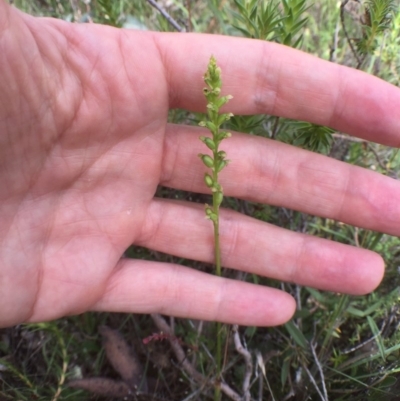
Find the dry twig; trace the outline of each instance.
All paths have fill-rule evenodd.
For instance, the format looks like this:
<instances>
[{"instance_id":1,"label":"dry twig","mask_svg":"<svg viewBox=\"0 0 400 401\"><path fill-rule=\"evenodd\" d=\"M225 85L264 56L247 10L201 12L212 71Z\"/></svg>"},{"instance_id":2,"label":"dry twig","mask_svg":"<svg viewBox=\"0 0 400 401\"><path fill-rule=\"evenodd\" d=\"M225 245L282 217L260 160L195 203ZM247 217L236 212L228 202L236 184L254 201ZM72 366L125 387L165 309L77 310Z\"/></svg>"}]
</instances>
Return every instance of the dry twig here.
<instances>
[{"instance_id":1,"label":"dry twig","mask_svg":"<svg viewBox=\"0 0 400 401\"><path fill-rule=\"evenodd\" d=\"M343 0L340 7L340 18L344 34L353 54L357 61L357 64L356 69L360 68L364 60L364 58L360 58L357 52L357 51L353 45L351 38L350 38L346 28L344 16L345 7L349 1L350 0Z\"/></svg>"},{"instance_id":2,"label":"dry twig","mask_svg":"<svg viewBox=\"0 0 400 401\"><path fill-rule=\"evenodd\" d=\"M325 400L328 401L328 395L325 382L325 379L322 366L321 365L316 353L314 344L311 342L310 346L311 350L313 356L319 372L320 374L323 392L324 394Z\"/></svg>"},{"instance_id":3,"label":"dry twig","mask_svg":"<svg viewBox=\"0 0 400 401\"><path fill-rule=\"evenodd\" d=\"M311 373L305 365L303 365L303 368L306 372L309 377L310 380L316 390L322 401L328 401L321 392L314 378Z\"/></svg>"},{"instance_id":4,"label":"dry twig","mask_svg":"<svg viewBox=\"0 0 400 401\"><path fill-rule=\"evenodd\" d=\"M252 357L250 352L242 345L238 329L238 325L234 325L232 329L234 334L234 342L236 351L244 358L245 362L245 375L243 381L242 387L243 391L243 401L251 401L250 386L250 380L252 375L253 369Z\"/></svg>"},{"instance_id":5,"label":"dry twig","mask_svg":"<svg viewBox=\"0 0 400 401\"><path fill-rule=\"evenodd\" d=\"M181 32L185 32L185 29L181 27L175 19L171 17L171 15L162 7L154 0L147 0L148 3L153 7L158 10L163 17L178 31Z\"/></svg>"}]
</instances>

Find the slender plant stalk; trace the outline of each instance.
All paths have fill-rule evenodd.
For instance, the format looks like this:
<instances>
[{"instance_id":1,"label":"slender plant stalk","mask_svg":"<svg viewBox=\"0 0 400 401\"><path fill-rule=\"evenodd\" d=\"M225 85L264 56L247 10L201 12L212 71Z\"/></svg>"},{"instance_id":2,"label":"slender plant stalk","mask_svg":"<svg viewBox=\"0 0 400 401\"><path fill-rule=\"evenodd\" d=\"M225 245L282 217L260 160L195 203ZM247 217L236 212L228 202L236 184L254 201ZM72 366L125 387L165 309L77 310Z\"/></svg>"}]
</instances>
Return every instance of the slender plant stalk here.
<instances>
[{"instance_id":1,"label":"slender plant stalk","mask_svg":"<svg viewBox=\"0 0 400 401\"><path fill-rule=\"evenodd\" d=\"M198 154L205 166L211 169L212 174L205 173L204 180L207 187L211 189L213 199L212 206L205 204L205 212L207 217L213 222L214 232L214 248L216 275L221 277L221 259L219 229L219 209L223 199L223 190L219 182L219 173L228 163L225 152L218 149L222 140L229 137L231 134L220 129L221 125L232 117L231 113L219 113L220 108L230 100L233 96L220 96L222 83L221 78L221 69L217 66L215 58L211 55L207 70L204 76L204 80L207 86L204 90L204 94L207 100L207 112L206 119L199 124L205 127L211 132L211 137L200 137L200 139L212 152L212 156L205 154ZM217 371L217 377L215 389L214 400L219 401L221 398L221 391L220 386L222 366L222 327L221 323L217 323L217 333L216 337L217 347L216 351Z\"/></svg>"}]
</instances>

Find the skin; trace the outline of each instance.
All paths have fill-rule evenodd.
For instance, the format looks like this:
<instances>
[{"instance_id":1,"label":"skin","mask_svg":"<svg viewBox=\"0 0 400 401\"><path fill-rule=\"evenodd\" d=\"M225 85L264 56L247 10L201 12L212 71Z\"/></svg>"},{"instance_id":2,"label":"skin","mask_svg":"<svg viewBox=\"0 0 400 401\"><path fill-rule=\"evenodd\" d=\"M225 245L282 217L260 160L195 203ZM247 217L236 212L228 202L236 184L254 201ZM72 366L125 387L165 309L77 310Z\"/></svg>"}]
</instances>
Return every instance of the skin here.
<instances>
[{"instance_id":1,"label":"skin","mask_svg":"<svg viewBox=\"0 0 400 401\"><path fill-rule=\"evenodd\" d=\"M224 110L239 114L266 113L323 124L359 137L393 146L400 145L400 119L395 111L400 107L400 90L367 74L321 60L286 47L259 41L216 36L123 31L92 24L81 25L28 16L0 1L0 326L53 319L90 310L164 314L248 325L278 325L290 319L296 304L288 294L274 289L216 277L178 265L120 258L131 244L211 263L213 256L212 224L204 218L203 206L180 201L156 199L154 195L158 185L196 192L208 192L203 182L204 167L196 155L205 149L198 137L207 133L202 128L167 124L167 113L171 107L203 112L205 105L202 76L212 53L223 71L224 93L235 96ZM220 175L225 195L282 206L394 235L400 235L400 183L369 171L270 140L235 133L223 146L232 162ZM224 209L221 213L222 263L227 267L327 290L361 295L374 289L382 279L384 264L380 256L372 252L285 230Z\"/></svg>"}]
</instances>

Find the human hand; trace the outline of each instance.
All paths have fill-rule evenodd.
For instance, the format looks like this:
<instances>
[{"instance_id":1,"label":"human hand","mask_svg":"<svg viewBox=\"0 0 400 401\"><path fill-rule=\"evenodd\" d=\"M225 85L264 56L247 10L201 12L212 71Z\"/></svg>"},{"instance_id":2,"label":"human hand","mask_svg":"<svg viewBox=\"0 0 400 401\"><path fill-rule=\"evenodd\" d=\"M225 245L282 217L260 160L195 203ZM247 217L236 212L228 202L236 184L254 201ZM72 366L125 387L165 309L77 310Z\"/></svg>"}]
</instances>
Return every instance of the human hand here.
<instances>
[{"instance_id":1,"label":"human hand","mask_svg":"<svg viewBox=\"0 0 400 401\"><path fill-rule=\"evenodd\" d=\"M287 321L296 307L290 295L277 290L216 277L178 265L120 258L131 243L183 257L209 262L213 259L213 231L201 205L153 198L158 184L195 192L207 192L203 181L204 167L196 155L204 149L198 137L205 132L202 128L167 124L168 109L177 107L195 111L205 110L202 76L212 53L223 70L224 91L235 96L226 109L236 114L266 113L323 124L360 137L395 146L400 144L400 120L393 111L400 103L400 90L362 72L335 65L283 46L254 40L191 34L167 34L118 30L106 26L69 24L59 20L34 18L22 13L0 0L0 199L0 257L0 327L27 321L41 321L92 310L163 314L252 325L273 325ZM220 177L226 195L281 206L396 235L400 232L399 184L390 178L271 140L236 133L223 145L232 162ZM222 264L231 268L328 290L360 294L371 291L381 280L384 267L380 256L372 252L284 230L225 209L221 211Z\"/></svg>"}]
</instances>

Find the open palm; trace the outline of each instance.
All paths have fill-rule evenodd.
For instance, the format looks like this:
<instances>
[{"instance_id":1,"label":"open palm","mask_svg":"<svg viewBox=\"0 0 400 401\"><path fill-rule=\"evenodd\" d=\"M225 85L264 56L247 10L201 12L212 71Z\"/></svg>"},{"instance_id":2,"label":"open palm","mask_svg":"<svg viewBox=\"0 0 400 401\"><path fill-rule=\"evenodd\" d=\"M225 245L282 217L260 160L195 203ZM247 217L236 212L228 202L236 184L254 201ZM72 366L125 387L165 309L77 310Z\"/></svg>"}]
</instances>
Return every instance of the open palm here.
<instances>
[{"instance_id":1,"label":"open palm","mask_svg":"<svg viewBox=\"0 0 400 401\"><path fill-rule=\"evenodd\" d=\"M0 326L55 318L88 310L128 311L142 313L159 312L172 315L257 325L280 324L291 317L295 302L285 292L207 275L178 265L121 258L132 243L184 257L205 261L213 261L212 225L205 220L202 205L153 198L158 184L196 192L208 191L203 183L204 167L196 155L205 149L197 137L204 133L202 128L167 124L168 110L177 107L198 111L204 109L202 76L211 53L215 55L223 70L224 90L234 96L228 110L238 114L267 113L324 124L368 139L395 145L400 143L400 119L390 112L394 104L400 105L400 90L374 78L271 43L215 36L132 32L94 25L75 25L52 19L37 19L22 13L0 0L0 224ZM400 208L395 200L400 189L395 180L276 142L237 133L223 145L232 162L220 177L226 195L288 207L392 234L400 232ZM383 263L378 254L277 228L225 209L221 216L222 262L227 267L325 289L360 294L374 289L383 275Z\"/></svg>"}]
</instances>

